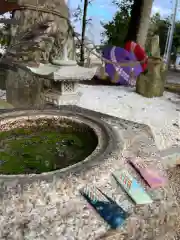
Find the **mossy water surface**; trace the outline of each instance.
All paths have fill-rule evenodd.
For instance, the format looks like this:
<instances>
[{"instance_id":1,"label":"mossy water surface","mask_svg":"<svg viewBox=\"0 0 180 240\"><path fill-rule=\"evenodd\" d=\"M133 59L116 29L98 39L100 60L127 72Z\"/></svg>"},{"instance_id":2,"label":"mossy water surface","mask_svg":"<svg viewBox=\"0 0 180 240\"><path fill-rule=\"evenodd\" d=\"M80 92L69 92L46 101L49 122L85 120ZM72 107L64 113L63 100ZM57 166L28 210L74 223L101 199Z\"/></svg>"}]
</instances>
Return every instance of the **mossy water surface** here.
<instances>
[{"instance_id":1,"label":"mossy water surface","mask_svg":"<svg viewBox=\"0 0 180 240\"><path fill-rule=\"evenodd\" d=\"M9 131L5 131L0 133L0 174L29 174L34 173L38 174L43 172L47 172L63 168L76 163L85 159L89 155L90 155L97 145L97 140L93 132L84 130L78 130L73 127L63 128L59 129L58 126L51 126L46 124L45 126L38 127L36 126L27 128L25 127L16 128Z\"/></svg>"}]
</instances>

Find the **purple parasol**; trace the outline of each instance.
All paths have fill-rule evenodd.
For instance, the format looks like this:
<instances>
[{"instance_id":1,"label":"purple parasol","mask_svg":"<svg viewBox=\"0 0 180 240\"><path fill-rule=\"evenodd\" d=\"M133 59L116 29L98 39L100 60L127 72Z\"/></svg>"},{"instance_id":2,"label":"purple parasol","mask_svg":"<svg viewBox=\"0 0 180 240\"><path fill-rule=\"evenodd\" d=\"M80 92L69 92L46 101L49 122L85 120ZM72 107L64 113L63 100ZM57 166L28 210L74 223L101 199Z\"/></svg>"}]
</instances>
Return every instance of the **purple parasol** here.
<instances>
[{"instance_id":1,"label":"purple parasol","mask_svg":"<svg viewBox=\"0 0 180 240\"><path fill-rule=\"evenodd\" d=\"M135 78L142 72L142 68L140 64L137 65L132 68L131 66L123 66L121 67L114 64L108 63L107 64L106 62L105 67L106 72L113 81L116 72L120 73L119 74L119 77L116 83L120 84L121 85L129 85L131 84L131 80L130 76L132 71L134 72L134 76ZM122 63L132 61L137 61L137 60L134 54L129 52L126 50L122 48L114 46L113 47L107 46L109 47L105 47L103 51L103 58L105 58L114 62Z\"/></svg>"}]
</instances>

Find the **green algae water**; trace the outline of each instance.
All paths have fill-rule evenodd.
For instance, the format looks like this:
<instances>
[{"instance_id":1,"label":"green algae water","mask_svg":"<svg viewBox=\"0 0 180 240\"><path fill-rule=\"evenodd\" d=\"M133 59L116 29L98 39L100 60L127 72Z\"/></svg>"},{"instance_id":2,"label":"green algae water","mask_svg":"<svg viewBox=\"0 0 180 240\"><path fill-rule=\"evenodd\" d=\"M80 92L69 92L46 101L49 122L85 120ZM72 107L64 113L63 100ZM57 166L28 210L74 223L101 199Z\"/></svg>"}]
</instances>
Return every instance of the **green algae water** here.
<instances>
[{"instance_id":1,"label":"green algae water","mask_svg":"<svg viewBox=\"0 0 180 240\"><path fill-rule=\"evenodd\" d=\"M46 121L41 127L36 125L28 127L21 127L6 131L2 131L0 134L0 174L38 174L51 171L57 170L72 165L85 159L89 155L93 152L97 145L97 139L94 132L86 129L77 129L71 126L68 126L59 128L59 126L51 124L51 120Z\"/></svg>"}]
</instances>

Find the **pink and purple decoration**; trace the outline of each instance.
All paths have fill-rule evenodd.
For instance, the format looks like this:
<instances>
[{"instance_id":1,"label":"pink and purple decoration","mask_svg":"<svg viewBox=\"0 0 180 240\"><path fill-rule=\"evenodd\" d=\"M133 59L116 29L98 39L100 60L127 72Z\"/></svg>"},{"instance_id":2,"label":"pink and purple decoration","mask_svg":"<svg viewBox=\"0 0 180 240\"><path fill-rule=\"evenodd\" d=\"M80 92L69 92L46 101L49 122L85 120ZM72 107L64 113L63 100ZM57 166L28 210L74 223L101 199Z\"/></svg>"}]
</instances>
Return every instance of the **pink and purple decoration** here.
<instances>
[{"instance_id":1,"label":"pink and purple decoration","mask_svg":"<svg viewBox=\"0 0 180 240\"><path fill-rule=\"evenodd\" d=\"M114 79L115 73L117 72L119 73L119 77L116 83L120 85L131 85L131 78L130 76L132 71L134 71L134 75L135 79L142 71L142 68L140 64L137 65L132 68L131 66L123 66L121 67L114 64L108 63L106 63L105 66L105 70L111 79ZM105 58L114 62L119 63L127 63L130 61L137 61L137 60L134 54L129 52L122 48L114 46L110 47L111 46L108 46L104 48L103 53L103 58Z\"/></svg>"},{"instance_id":2,"label":"pink and purple decoration","mask_svg":"<svg viewBox=\"0 0 180 240\"><path fill-rule=\"evenodd\" d=\"M163 187L166 183L166 179L160 175L158 171L152 167L148 166L144 163L142 159L137 158L133 159L130 158L129 161L132 165L140 174L144 179L150 187L155 189L156 188Z\"/></svg>"}]
</instances>

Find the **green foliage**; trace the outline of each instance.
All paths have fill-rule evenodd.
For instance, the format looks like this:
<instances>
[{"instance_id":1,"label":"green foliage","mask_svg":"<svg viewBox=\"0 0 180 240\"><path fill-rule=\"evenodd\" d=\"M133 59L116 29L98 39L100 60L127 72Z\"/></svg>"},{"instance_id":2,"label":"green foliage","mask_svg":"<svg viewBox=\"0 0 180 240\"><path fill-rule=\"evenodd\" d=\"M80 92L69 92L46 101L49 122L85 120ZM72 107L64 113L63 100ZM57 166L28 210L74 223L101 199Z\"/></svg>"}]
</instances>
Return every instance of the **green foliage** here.
<instances>
[{"instance_id":1,"label":"green foliage","mask_svg":"<svg viewBox=\"0 0 180 240\"><path fill-rule=\"evenodd\" d=\"M164 19L162 19L159 13L156 13L152 16L151 20L148 33L147 39L153 35L157 34L158 36L159 34L160 44L160 54L163 55L164 53L166 42L168 31L168 30L170 23L168 18Z\"/></svg>"},{"instance_id":2,"label":"green foliage","mask_svg":"<svg viewBox=\"0 0 180 240\"><path fill-rule=\"evenodd\" d=\"M103 45L113 45L123 47L124 45L124 40L127 34L130 19L131 9L134 1L132 0L126 0L128 1L123 0L120 2L115 0L114 3L118 8L118 10L112 20L107 23L102 23L103 29L104 27L104 32L102 33L103 41L102 40ZM159 13L156 13L152 16L149 29L147 39L151 36L155 34L159 35L160 41L160 52L162 56L164 53L169 25L170 27L170 19L168 18L163 19L160 15ZM180 22L176 22L175 27L172 50L175 54L176 56L176 52L180 49Z\"/></svg>"},{"instance_id":3,"label":"green foliage","mask_svg":"<svg viewBox=\"0 0 180 240\"><path fill-rule=\"evenodd\" d=\"M128 25L129 25L131 9L133 4L134 0L123 0L119 3L114 1L114 5L115 3L119 9L116 13L112 21L111 21L107 23L101 23L104 29L104 31L102 34L103 39L104 37L103 44L122 46L124 45L124 40L126 36L128 29Z\"/></svg>"},{"instance_id":4,"label":"green foliage","mask_svg":"<svg viewBox=\"0 0 180 240\"><path fill-rule=\"evenodd\" d=\"M173 46L176 51L176 52L180 52L179 47L180 49L180 21L176 22L175 26L175 30L173 40Z\"/></svg>"},{"instance_id":5,"label":"green foliage","mask_svg":"<svg viewBox=\"0 0 180 240\"><path fill-rule=\"evenodd\" d=\"M151 21L148 36L155 34L159 35L160 41L160 52L162 56L164 54L167 37L168 33L168 29L170 25L170 18L162 19L159 13L155 13L151 19ZM180 22L176 22L175 25L175 29L173 39L172 50L172 54L173 52L172 58L176 58L176 54L180 45Z\"/></svg>"}]
</instances>

